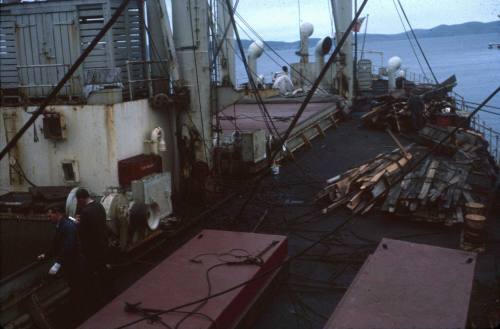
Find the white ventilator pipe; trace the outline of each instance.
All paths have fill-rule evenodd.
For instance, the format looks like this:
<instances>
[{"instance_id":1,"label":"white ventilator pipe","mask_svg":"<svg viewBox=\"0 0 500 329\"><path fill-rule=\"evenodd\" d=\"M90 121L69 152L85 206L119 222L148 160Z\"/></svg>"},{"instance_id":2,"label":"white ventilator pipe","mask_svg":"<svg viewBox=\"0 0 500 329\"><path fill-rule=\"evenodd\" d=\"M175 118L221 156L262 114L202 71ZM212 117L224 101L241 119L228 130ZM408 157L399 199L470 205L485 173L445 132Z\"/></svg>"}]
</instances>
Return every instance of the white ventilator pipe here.
<instances>
[{"instance_id":1,"label":"white ventilator pipe","mask_svg":"<svg viewBox=\"0 0 500 329\"><path fill-rule=\"evenodd\" d=\"M152 130L151 135L151 153L155 154L159 154L161 152L166 152L166 143L164 137L164 132L162 128L161 127L157 127Z\"/></svg>"},{"instance_id":2,"label":"white ventilator pipe","mask_svg":"<svg viewBox=\"0 0 500 329\"><path fill-rule=\"evenodd\" d=\"M248 60L248 66L253 79L256 83L260 80L259 79L257 71L257 59L263 54L264 48L264 44L261 40L257 40L250 45L248 49L247 62Z\"/></svg>"},{"instance_id":3,"label":"white ventilator pipe","mask_svg":"<svg viewBox=\"0 0 500 329\"><path fill-rule=\"evenodd\" d=\"M324 65L324 56L331 50L332 44L332 39L328 36L327 36L318 41L318 42L315 48L315 60L317 69L317 73L319 76L319 73L323 67Z\"/></svg>"},{"instance_id":4,"label":"white ventilator pipe","mask_svg":"<svg viewBox=\"0 0 500 329\"><path fill-rule=\"evenodd\" d=\"M396 82L395 84L397 74L400 68L402 63L402 59L398 56L394 56L389 59L388 62L387 73L388 71L388 89L393 91L396 87Z\"/></svg>"},{"instance_id":5,"label":"white ventilator pipe","mask_svg":"<svg viewBox=\"0 0 500 329\"><path fill-rule=\"evenodd\" d=\"M156 154L161 156L162 160L162 171L164 172L168 170L167 163L168 160L167 155L167 149L165 140L164 136L165 136L163 129L160 127L155 127L151 132L150 139L151 137L150 143L151 153Z\"/></svg>"},{"instance_id":6,"label":"white ventilator pipe","mask_svg":"<svg viewBox=\"0 0 500 329\"><path fill-rule=\"evenodd\" d=\"M309 58L309 52L308 54L309 46L309 37L313 34L314 30L314 28L313 24L306 22L305 22L300 25L300 49L298 53L298 54L301 58L300 62L303 63L308 63L309 61L308 56Z\"/></svg>"}]
</instances>

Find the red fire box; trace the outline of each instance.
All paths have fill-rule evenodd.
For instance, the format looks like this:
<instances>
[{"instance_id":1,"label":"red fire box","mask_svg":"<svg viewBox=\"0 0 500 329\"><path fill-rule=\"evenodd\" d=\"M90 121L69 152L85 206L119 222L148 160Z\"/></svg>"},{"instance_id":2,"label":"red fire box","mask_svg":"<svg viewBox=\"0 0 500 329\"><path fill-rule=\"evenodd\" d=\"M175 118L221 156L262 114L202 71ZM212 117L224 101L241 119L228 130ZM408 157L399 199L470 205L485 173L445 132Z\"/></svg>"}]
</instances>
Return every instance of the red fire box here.
<instances>
[{"instance_id":1,"label":"red fire box","mask_svg":"<svg viewBox=\"0 0 500 329\"><path fill-rule=\"evenodd\" d=\"M162 161L160 156L154 154L148 155L142 154L136 156L118 161L118 170L119 182L120 186L129 186L133 180L137 180L149 175L162 172Z\"/></svg>"}]
</instances>

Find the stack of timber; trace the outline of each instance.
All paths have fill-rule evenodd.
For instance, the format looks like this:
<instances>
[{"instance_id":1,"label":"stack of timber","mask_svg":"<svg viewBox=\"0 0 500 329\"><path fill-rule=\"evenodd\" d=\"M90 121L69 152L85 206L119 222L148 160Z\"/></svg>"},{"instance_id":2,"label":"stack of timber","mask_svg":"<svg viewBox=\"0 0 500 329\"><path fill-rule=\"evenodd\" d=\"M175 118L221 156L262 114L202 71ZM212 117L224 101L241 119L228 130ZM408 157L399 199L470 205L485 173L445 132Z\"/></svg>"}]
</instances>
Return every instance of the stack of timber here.
<instances>
[{"instance_id":1,"label":"stack of timber","mask_svg":"<svg viewBox=\"0 0 500 329\"><path fill-rule=\"evenodd\" d=\"M388 127L393 130L400 132L413 130L412 120L416 120L412 116L411 109L409 108L407 99L391 99L393 100L388 100L381 104L375 106L361 117L364 126L379 129L384 129ZM459 116L455 114L456 108L454 104L451 100L446 99L442 100L429 100L425 105L423 112L419 114L422 118L423 122L435 122L437 117L443 115L449 116L451 118L450 123L456 124L459 123Z\"/></svg>"},{"instance_id":2,"label":"stack of timber","mask_svg":"<svg viewBox=\"0 0 500 329\"><path fill-rule=\"evenodd\" d=\"M406 148L405 152L402 156L399 149L387 154L380 154L366 163L358 167L352 169L342 174L327 180L327 186L318 194L317 199L322 199L329 198L333 203L327 207L322 211L325 213L340 206L345 205L355 213L359 213L363 214L369 211L373 207L380 196L387 192L390 186L400 179L404 168L411 162L412 156L413 145Z\"/></svg>"},{"instance_id":3,"label":"stack of timber","mask_svg":"<svg viewBox=\"0 0 500 329\"><path fill-rule=\"evenodd\" d=\"M489 191L489 181L496 176L498 172L498 168L494 159L488 151L488 143L479 132L468 129L460 129L445 142L440 144L439 142L443 140L454 128L450 127L441 127L428 124L419 131L419 143L432 147L437 144L439 144L438 151L451 157L455 162L472 166L473 171L471 173L474 178L472 182L477 188L486 191L484 187L486 185Z\"/></svg>"},{"instance_id":4,"label":"stack of timber","mask_svg":"<svg viewBox=\"0 0 500 329\"><path fill-rule=\"evenodd\" d=\"M406 100L391 100L375 106L368 112L364 114L361 118L364 126L372 128L379 128L383 129L389 127L394 130L400 131L408 129L410 126L411 114L409 110L407 110L407 104Z\"/></svg>"},{"instance_id":5,"label":"stack of timber","mask_svg":"<svg viewBox=\"0 0 500 329\"><path fill-rule=\"evenodd\" d=\"M379 155L360 166L327 180L327 185L316 197L320 200L329 200L330 204L322 210L325 213L341 206L345 206L357 214L365 214L377 204L382 211L414 220L437 222L449 225L463 223L466 215L465 207L466 203L477 202L486 203L496 178L497 170L489 159L484 139L474 132L463 130L443 144L446 150L454 150L454 154L439 152L433 152L422 160L423 156L429 153L430 147L443 138L432 135L443 131L431 126L423 128L421 137L427 141L427 146L413 144L405 148L399 148L389 153Z\"/></svg>"}]
</instances>

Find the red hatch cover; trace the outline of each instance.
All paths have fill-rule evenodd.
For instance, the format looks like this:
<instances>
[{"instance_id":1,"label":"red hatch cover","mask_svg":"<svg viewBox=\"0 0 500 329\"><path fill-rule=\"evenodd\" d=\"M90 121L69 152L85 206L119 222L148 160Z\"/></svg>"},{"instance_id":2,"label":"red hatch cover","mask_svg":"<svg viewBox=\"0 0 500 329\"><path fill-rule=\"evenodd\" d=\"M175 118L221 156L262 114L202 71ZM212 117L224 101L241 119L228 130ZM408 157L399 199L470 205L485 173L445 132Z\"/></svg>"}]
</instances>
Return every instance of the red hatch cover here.
<instances>
[{"instance_id":1,"label":"red hatch cover","mask_svg":"<svg viewBox=\"0 0 500 329\"><path fill-rule=\"evenodd\" d=\"M388 239L383 239L374 253L365 262L324 328L325 329L341 329L354 328L358 329L381 328L387 329L406 328L465 328L476 261L476 254L463 251Z\"/></svg>"},{"instance_id":2,"label":"red hatch cover","mask_svg":"<svg viewBox=\"0 0 500 329\"><path fill-rule=\"evenodd\" d=\"M206 297L209 292L209 285L207 281L207 271L212 295L253 278L285 260L287 256L287 241L285 236L250 233L209 230L203 230L200 234L188 242L85 322L80 328L98 329L103 328L115 328L141 318L141 315L125 312L126 302L133 304L141 302L140 307L147 309L168 309ZM196 310L199 314L189 316L177 327L178 322L185 317L186 313L170 313L161 315L161 321L173 328L187 329L192 328L234 328L272 279L275 273L271 273L248 284L223 295L210 299L205 304L186 307L180 311L188 312ZM128 328L162 328L167 326L159 322L142 321ZM261 254L262 264L255 265L252 257ZM233 261L233 265L217 265ZM239 264L246 259L251 264Z\"/></svg>"}]
</instances>

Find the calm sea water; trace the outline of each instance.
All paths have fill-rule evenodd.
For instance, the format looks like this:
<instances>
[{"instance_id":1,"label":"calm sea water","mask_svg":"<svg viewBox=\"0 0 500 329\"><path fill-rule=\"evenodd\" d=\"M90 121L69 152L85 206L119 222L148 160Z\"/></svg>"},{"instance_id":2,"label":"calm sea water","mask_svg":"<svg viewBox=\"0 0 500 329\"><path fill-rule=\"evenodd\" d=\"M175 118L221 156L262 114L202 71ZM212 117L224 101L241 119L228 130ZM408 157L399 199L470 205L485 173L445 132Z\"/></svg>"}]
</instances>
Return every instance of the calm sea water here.
<instances>
[{"instance_id":1,"label":"calm sea water","mask_svg":"<svg viewBox=\"0 0 500 329\"><path fill-rule=\"evenodd\" d=\"M454 90L463 96L466 100L479 103L491 93L500 83L500 49L488 49L487 45L491 42L500 42L500 33L434 38L423 38L419 40L438 80L442 81L453 74L457 76L458 84ZM365 50L383 51L384 66L390 57L395 56L402 57L404 67L410 72L421 73L418 63L407 40L379 41L366 41ZM267 81L270 81L271 72L276 71L285 63L270 51L266 50L265 54L258 60L258 68L259 74L264 74ZM495 130L500 131L500 116L481 112L480 118ZM297 57L294 53L296 49L280 50L278 54L289 63L297 62ZM247 80L242 65L238 62L237 69L237 77L240 82ZM364 56L371 59L376 67L381 65L381 55L368 54ZM489 105L500 107L500 93L490 101ZM422 58L419 59L426 70L426 76L431 77ZM359 36L359 48L361 48L362 36ZM499 114L500 110L489 109Z\"/></svg>"}]
</instances>

